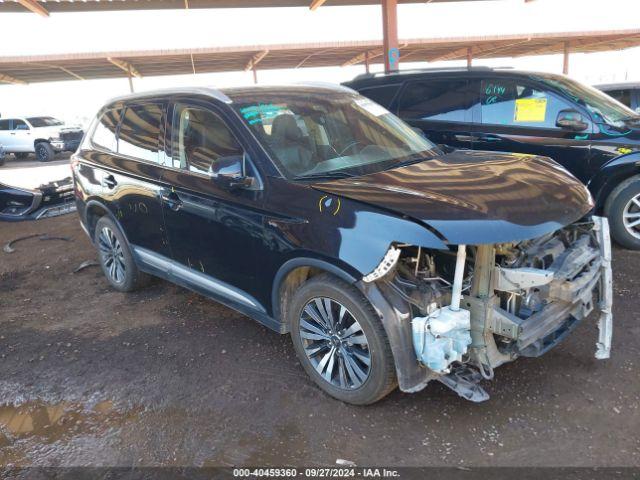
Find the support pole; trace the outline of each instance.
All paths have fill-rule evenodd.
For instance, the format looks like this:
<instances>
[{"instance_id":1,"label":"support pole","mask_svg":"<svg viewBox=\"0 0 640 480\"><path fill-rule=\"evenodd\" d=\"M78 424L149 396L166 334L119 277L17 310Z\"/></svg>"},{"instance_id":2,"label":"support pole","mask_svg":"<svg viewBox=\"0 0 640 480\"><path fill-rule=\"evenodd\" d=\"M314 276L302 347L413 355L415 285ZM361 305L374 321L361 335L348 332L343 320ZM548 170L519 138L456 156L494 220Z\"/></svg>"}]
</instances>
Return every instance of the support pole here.
<instances>
[{"instance_id":1,"label":"support pole","mask_svg":"<svg viewBox=\"0 0 640 480\"><path fill-rule=\"evenodd\" d=\"M397 7L397 0L382 0L383 39L384 57L385 72L389 73L399 69L399 61L400 53L398 47Z\"/></svg>"},{"instance_id":2,"label":"support pole","mask_svg":"<svg viewBox=\"0 0 640 480\"><path fill-rule=\"evenodd\" d=\"M133 81L132 80L132 74L130 66L129 66L127 71L128 75L128 80L131 94L132 93L134 93Z\"/></svg>"},{"instance_id":3,"label":"support pole","mask_svg":"<svg viewBox=\"0 0 640 480\"><path fill-rule=\"evenodd\" d=\"M369 54L369 51L366 51L365 54L365 65L366 73L369 74L370 72Z\"/></svg>"},{"instance_id":4,"label":"support pole","mask_svg":"<svg viewBox=\"0 0 640 480\"><path fill-rule=\"evenodd\" d=\"M568 75L569 71L569 42L564 42L563 66L563 74Z\"/></svg>"},{"instance_id":5,"label":"support pole","mask_svg":"<svg viewBox=\"0 0 640 480\"><path fill-rule=\"evenodd\" d=\"M256 84L258 83L257 74L257 70L254 63L254 65L252 65L252 69L253 75L254 84Z\"/></svg>"},{"instance_id":6,"label":"support pole","mask_svg":"<svg viewBox=\"0 0 640 480\"><path fill-rule=\"evenodd\" d=\"M472 67L473 53L473 47L468 47L467 50L467 67L470 68Z\"/></svg>"}]
</instances>

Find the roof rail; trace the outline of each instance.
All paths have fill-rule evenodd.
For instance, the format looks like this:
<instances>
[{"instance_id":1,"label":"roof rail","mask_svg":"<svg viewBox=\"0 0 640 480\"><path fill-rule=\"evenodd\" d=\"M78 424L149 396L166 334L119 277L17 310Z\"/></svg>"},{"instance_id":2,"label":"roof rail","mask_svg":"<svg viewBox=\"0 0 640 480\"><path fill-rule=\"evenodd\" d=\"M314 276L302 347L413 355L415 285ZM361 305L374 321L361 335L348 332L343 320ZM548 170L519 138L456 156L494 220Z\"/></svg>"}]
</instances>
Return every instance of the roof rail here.
<instances>
[{"instance_id":1,"label":"roof rail","mask_svg":"<svg viewBox=\"0 0 640 480\"><path fill-rule=\"evenodd\" d=\"M367 73L360 74L355 77L353 81L366 79L388 77L396 75L405 75L434 72L450 72L473 71L488 71L512 69L514 68L510 66L500 67L476 66L468 67L465 66L461 67L429 67L413 69L401 70L387 73L383 72Z\"/></svg>"}]
</instances>

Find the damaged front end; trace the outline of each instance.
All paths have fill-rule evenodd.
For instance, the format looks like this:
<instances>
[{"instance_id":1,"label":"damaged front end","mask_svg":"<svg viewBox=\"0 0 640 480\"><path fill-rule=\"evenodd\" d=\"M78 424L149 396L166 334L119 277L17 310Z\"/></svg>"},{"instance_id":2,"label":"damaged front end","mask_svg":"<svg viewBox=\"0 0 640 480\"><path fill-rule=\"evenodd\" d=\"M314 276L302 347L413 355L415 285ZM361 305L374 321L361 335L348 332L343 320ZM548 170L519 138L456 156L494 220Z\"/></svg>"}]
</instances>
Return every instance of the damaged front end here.
<instances>
[{"instance_id":1,"label":"damaged front end","mask_svg":"<svg viewBox=\"0 0 640 480\"><path fill-rule=\"evenodd\" d=\"M29 188L5 185L0 183L0 220L8 221L32 220L56 216L75 211L73 184L70 177L61 180L49 182L36 188Z\"/></svg>"},{"instance_id":2,"label":"damaged front end","mask_svg":"<svg viewBox=\"0 0 640 480\"><path fill-rule=\"evenodd\" d=\"M400 389L409 392L421 390L430 380L438 380L473 402L487 400L488 396L478 383L483 379L492 379L496 367L520 357L536 357L545 353L565 338L579 322L595 309L599 310L596 358L605 360L610 354L612 323L611 305L612 300L611 251L608 222L605 218L593 217L535 239L520 242L471 246L458 245L455 251L426 250L412 245L394 245L378 268L358 283L379 313L392 346Z\"/></svg>"}]
</instances>

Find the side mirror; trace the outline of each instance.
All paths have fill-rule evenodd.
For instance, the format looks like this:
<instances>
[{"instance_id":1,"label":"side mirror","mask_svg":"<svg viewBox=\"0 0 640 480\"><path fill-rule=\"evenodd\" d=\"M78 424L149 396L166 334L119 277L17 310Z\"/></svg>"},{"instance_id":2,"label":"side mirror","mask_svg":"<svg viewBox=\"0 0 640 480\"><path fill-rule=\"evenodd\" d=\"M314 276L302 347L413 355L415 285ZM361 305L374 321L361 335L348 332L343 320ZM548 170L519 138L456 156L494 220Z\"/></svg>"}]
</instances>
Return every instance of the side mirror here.
<instances>
[{"instance_id":1,"label":"side mirror","mask_svg":"<svg viewBox=\"0 0 640 480\"><path fill-rule=\"evenodd\" d=\"M569 110L563 110L559 112L557 118L556 122L556 126L565 129L579 132L587 129L589 125L581 113L577 112L578 111L567 109Z\"/></svg>"},{"instance_id":2,"label":"side mirror","mask_svg":"<svg viewBox=\"0 0 640 480\"><path fill-rule=\"evenodd\" d=\"M209 174L211 178L215 183L228 190L232 190L252 187L254 178L245 176L245 155L240 155L220 158L212 164L209 170Z\"/></svg>"}]
</instances>

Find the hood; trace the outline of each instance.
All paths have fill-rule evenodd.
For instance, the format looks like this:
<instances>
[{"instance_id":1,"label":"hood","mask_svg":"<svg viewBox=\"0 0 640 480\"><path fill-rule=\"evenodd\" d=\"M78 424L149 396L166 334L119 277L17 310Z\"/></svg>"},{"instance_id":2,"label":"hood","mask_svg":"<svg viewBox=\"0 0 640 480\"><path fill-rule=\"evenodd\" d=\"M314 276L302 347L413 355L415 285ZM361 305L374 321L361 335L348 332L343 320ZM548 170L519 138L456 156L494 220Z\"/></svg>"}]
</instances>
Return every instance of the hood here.
<instances>
[{"instance_id":1,"label":"hood","mask_svg":"<svg viewBox=\"0 0 640 480\"><path fill-rule=\"evenodd\" d=\"M534 238L558 229L579 219L593 208L593 201L586 187L562 167L548 158L528 155L473 151L458 151L423 162L363 176L336 180L314 184L313 189L366 203L413 219L436 231L447 244L472 244L500 243Z\"/></svg>"}]
</instances>

